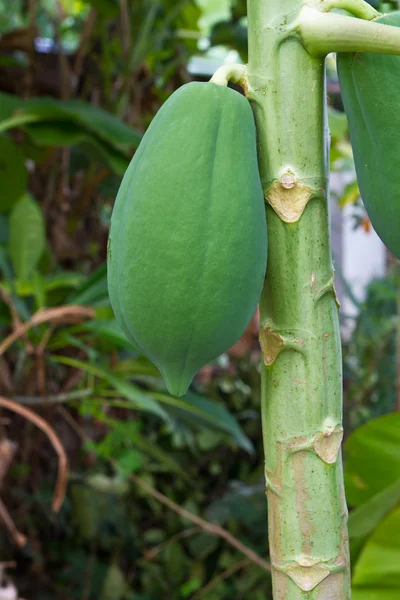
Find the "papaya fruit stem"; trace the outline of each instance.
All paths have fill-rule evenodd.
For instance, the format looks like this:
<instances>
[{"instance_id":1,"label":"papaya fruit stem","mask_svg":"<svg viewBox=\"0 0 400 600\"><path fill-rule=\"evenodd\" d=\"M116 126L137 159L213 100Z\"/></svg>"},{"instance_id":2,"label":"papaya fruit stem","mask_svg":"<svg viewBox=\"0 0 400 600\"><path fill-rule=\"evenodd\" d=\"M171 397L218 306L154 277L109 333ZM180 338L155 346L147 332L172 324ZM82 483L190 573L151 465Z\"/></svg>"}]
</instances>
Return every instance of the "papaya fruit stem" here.
<instances>
[{"instance_id":1,"label":"papaya fruit stem","mask_svg":"<svg viewBox=\"0 0 400 600\"><path fill-rule=\"evenodd\" d=\"M380 16L379 12L375 10L372 6L363 0L313 0L309 6L313 6L323 12L328 12L334 9L341 9L346 11L361 19L371 20Z\"/></svg>"},{"instance_id":2,"label":"papaya fruit stem","mask_svg":"<svg viewBox=\"0 0 400 600\"><path fill-rule=\"evenodd\" d=\"M310 55L317 57L323 57L332 52L369 52L394 55L400 55L400 28L372 21L350 17L333 13L323 12L304 4L287 35L298 35L304 47Z\"/></svg>"},{"instance_id":3,"label":"papaya fruit stem","mask_svg":"<svg viewBox=\"0 0 400 600\"><path fill-rule=\"evenodd\" d=\"M260 305L261 322L260 343L263 357L261 403L268 513L269 542L274 600L351 600L346 504L340 446L343 437L342 414L342 370L339 310L334 287L334 272L331 255L328 200L329 156L324 56L309 54L296 30L305 5L304 0L248 0L249 45L248 96L255 116L260 175L266 202L269 243L268 267ZM314 12L329 19L329 15L313 8L310 17Z\"/></svg>"},{"instance_id":4,"label":"papaya fruit stem","mask_svg":"<svg viewBox=\"0 0 400 600\"><path fill-rule=\"evenodd\" d=\"M221 86L227 86L229 82L231 82L241 86L246 95L247 89L247 76L246 78L247 67L246 65L238 64L222 65L214 74L210 80L210 82L214 83Z\"/></svg>"}]
</instances>

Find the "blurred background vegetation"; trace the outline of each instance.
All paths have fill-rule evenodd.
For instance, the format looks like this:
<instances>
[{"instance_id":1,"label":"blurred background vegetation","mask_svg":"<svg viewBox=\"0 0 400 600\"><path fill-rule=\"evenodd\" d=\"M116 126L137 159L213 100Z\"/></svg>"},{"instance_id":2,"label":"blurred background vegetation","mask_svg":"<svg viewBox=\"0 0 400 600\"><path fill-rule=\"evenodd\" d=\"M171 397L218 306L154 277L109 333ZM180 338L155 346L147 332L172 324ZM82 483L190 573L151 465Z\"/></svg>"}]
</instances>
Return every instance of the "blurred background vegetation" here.
<instances>
[{"instance_id":1,"label":"blurred background vegetation","mask_svg":"<svg viewBox=\"0 0 400 600\"><path fill-rule=\"evenodd\" d=\"M107 293L105 261L107 235L114 198L123 174L147 126L162 103L177 87L194 78L204 81L223 60L247 61L246 5L240 0L0 0L0 579L0 600L106 600L243 599L266 600L271 599L260 412L257 315L238 344L199 374L183 400L169 396L155 367L130 345L115 323ZM353 296L350 282L343 282L346 293L358 309L344 344L346 442L344 448L355 600L394 600L400 597L400 448L399 267L388 257L388 277L372 282L362 303ZM332 169L352 171L351 151L333 61L328 60ZM354 227L369 227L353 177L338 200L340 205L354 204ZM385 10L397 8L394 2L385 4Z\"/></svg>"}]
</instances>

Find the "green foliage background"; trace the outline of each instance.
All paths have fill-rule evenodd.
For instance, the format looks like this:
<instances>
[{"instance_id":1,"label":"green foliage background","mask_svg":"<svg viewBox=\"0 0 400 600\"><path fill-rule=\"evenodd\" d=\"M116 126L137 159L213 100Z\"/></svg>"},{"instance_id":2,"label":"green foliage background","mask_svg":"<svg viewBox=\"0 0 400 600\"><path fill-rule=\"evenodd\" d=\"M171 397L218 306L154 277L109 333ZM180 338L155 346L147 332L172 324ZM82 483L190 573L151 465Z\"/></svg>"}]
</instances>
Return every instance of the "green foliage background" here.
<instances>
[{"instance_id":1,"label":"green foliage background","mask_svg":"<svg viewBox=\"0 0 400 600\"><path fill-rule=\"evenodd\" d=\"M245 2L172 1L56 0L2 2L0 10L0 341L0 395L40 414L55 431L66 450L71 467L66 498L59 515L50 509L58 461L44 435L27 420L1 410L0 442L10 438L18 444L17 453L1 484L2 499L17 528L27 536L27 544L19 549L3 526L0 531L0 561L16 561L9 573L21 596L29 600L244 599L271 599L267 535L260 414L259 351L255 332L250 330L237 348L203 371L183 400L169 396L155 367L127 342L114 320L107 293L105 259L107 234L113 202L121 177L154 113L171 92L189 79L187 65L208 35L212 50L235 49L244 61L247 56ZM397 358L399 278L396 265L388 278L373 283L362 305L352 297L359 310L352 337L344 344L346 444L345 456L355 600L396 600L400 592L400 435ZM332 144L331 164L336 170L352 167L346 120L340 109L333 64L329 64ZM356 226L366 222L355 182L350 183L340 203L357 202ZM82 306L86 312L71 316L71 306ZM36 323L37 315L47 315L45 322ZM21 322L32 325L21 334ZM251 550L261 561L248 557Z\"/></svg>"}]
</instances>

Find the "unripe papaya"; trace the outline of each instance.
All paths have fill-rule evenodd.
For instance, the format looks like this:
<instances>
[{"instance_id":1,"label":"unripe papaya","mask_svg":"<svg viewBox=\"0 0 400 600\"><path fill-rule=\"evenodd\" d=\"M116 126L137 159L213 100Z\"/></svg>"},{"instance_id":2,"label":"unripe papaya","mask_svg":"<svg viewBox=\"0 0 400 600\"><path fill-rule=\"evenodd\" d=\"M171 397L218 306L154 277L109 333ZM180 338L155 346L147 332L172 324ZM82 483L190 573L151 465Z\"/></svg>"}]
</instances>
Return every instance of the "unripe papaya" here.
<instances>
[{"instance_id":1,"label":"unripe papaya","mask_svg":"<svg viewBox=\"0 0 400 600\"><path fill-rule=\"evenodd\" d=\"M264 199L258 169L254 118L248 101L234 90L211 83L192 82L183 86L170 97L155 116L125 174L114 206L109 240L108 267L109 294L116 317L129 340L155 363L161 372L172 395L184 395L196 371L231 347L245 330L256 309L265 277L267 254L267 235Z\"/></svg>"},{"instance_id":2,"label":"unripe papaya","mask_svg":"<svg viewBox=\"0 0 400 600\"><path fill-rule=\"evenodd\" d=\"M360 193L373 226L379 236L392 253L400 259L400 172L399 168L400 144L400 57L373 53L340 53L337 60L339 79L345 111L348 118L355 163ZM375 21L388 25L400 26L400 11L383 16Z\"/></svg>"}]
</instances>

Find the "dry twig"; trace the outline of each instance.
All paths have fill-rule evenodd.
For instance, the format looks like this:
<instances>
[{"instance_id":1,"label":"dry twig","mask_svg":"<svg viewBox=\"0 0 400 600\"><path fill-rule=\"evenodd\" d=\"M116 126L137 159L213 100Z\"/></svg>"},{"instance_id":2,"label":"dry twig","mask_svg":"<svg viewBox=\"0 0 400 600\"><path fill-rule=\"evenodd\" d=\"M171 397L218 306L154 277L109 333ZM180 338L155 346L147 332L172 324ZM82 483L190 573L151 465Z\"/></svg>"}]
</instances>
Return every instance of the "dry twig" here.
<instances>
[{"instance_id":1,"label":"dry twig","mask_svg":"<svg viewBox=\"0 0 400 600\"><path fill-rule=\"evenodd\" d=\"M2 355L14 342L22 337L32 328L44 323L54 321L60 323L72 323L88 318L93 318L95 314L94 310L87 307L70 305L72 306L65 306L49 309L41 309L35 313L29 321L23 324L20 324L0 345L0 355Z\"/></svg>"},{"instance_id":2,"label":"dry twig","mask_svg":"<svg viewBox=\"0 0 400 600\"><path fill-rule=\"evenodd\" d=\"M52 507L53 511L58 512L64 500L68 476L68 459L62 444L54 430L47 422L32 411L6 398L0 397L0 406L20 415L33 423L46 434L58 456L58 474L54 494Z\"/></svg>"},{"instance_id":3,"label":"dry twig","mask_svg":"<svg viewBox=\"0 0 400 600\"><path fill-rule=\"evenodd\" d=\"M16 451L17 445L9 440L5 439L0 441L0 488L12 461ZM14 541L19 547L23 547L26 543L26 537L20 532L18 530L10 515L9 514L7 509L0 499L0 518L9 532ZM0 571L5 568L5 563L0 563Z\"/></svg>"},{"instance_id":4,"label":"dry twig","mask_svg":"<svg viewBox=\"0 0 400 600\"><path fill-rule=\"evenodd\" d=\"M17 449L17 444L11 441L3 438L0 442L0 488L7 472L14 457Z\"/></svg>"},{"instance_id":5,"label":"dry twig","mask_svg":"<svg viewBox=\"0 0 400 600\"><path fill-rule=\"evenodd\" d=\"M27 539L25 535L19 532L14 522L9 514L7 508L0 498L0 518L3 522L13 539L16 545L21 548L26 545Z\"/></svg>"},{"instance_id":6,"label":"dry twig","mask_svg":"<svg viewBox=\"0 0 400 600\"><path fill-rule=\"evenodd\" d=\"M135 474L131 474L130 478L147 493L172 510L184 518L199 526L202 530L212 535L220 537L245 556L252 562L258 565L265 570L270 571L272 566L266 561L250 548L242 543L242 542L220 526L209 522L183 508L151 486Z\"/></svg>"},{"instance_id":7,"label":"dry twig","mask_svg":"<svg viewBox=\"0 0 400 600\"><path fill-rule=\"evenodd\" d=\"M256 564L266 571L271 571L271 565L249 547L244 544L226 530L220 526L209 522L183 508L160 492L136 475L132 473L129 478L147 493L182 517L193 523L208 534L220 537L245 556L252 562ZM84 432L82 432L82 438L86 441L90 441L91 438ZM116 466L115 461L111 459L110 460L114 467Z\"/></svg>"}]
</instances>

